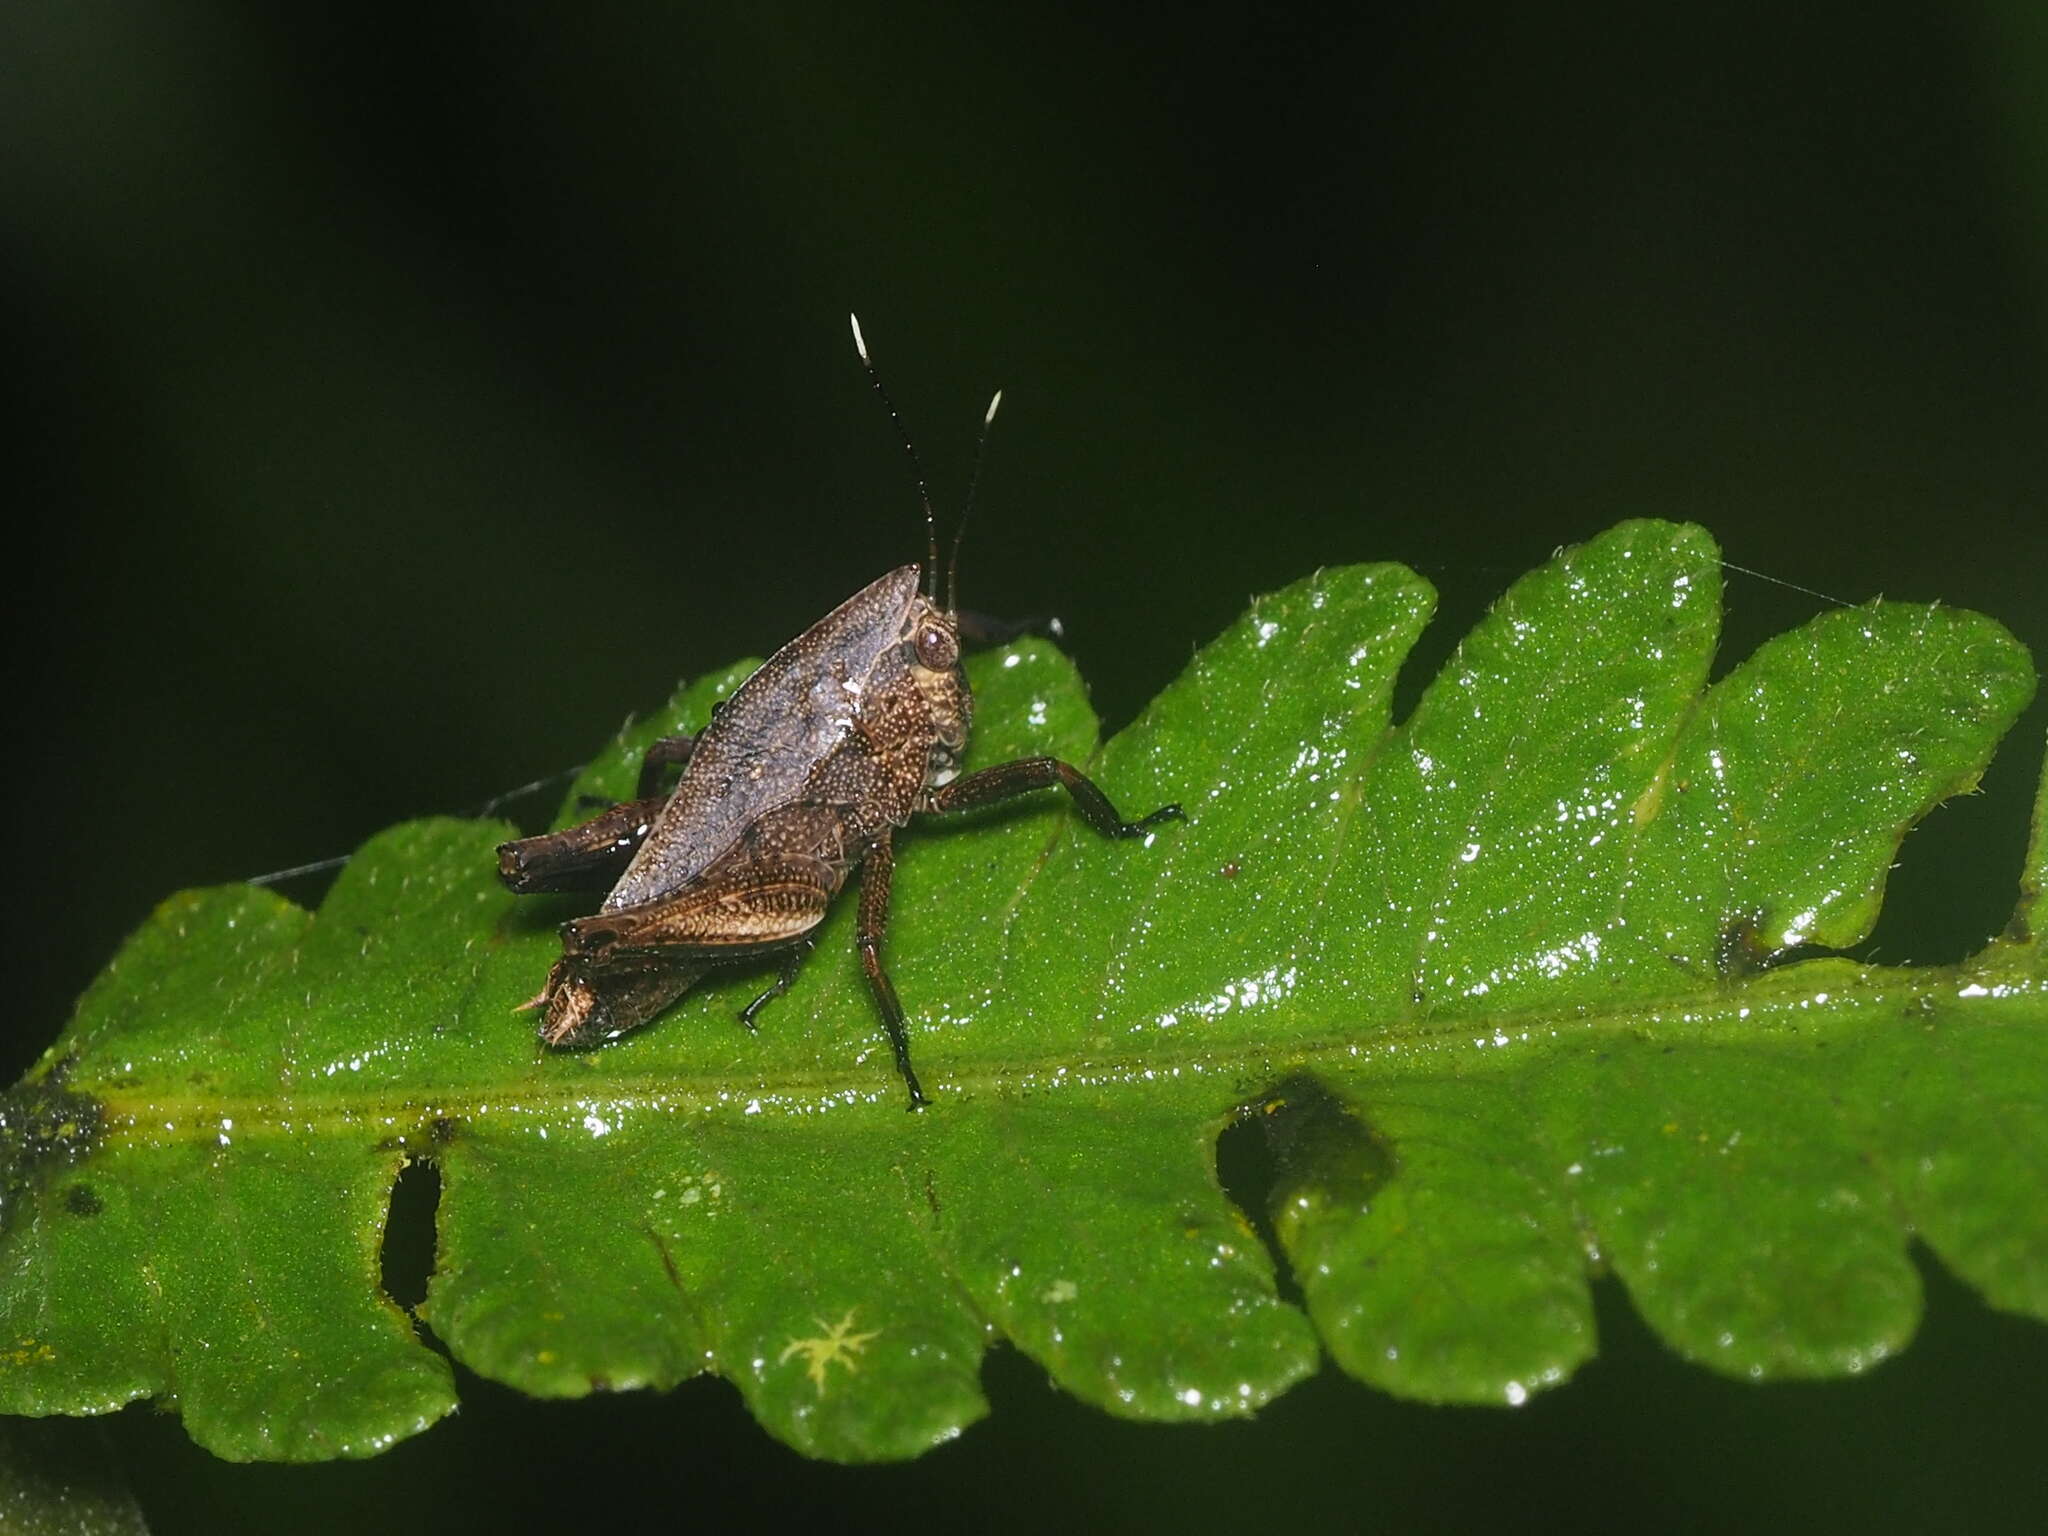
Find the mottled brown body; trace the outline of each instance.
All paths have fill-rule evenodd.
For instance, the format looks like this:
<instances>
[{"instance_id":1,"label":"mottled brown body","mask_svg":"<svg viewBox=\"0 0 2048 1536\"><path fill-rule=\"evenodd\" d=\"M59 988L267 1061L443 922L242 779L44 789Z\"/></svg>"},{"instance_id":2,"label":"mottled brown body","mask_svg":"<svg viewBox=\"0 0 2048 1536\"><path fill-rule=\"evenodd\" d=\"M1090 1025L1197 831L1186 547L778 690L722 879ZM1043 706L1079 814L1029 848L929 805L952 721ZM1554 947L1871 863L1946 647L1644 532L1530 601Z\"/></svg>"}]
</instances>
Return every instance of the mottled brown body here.
<instances>
[{"instance_id":1,"label":"mottled brown body","mask_svg":"<svg viewBox=\"0 0 2048 1536\"><path fill-rule=\"evenodd\" d=\"M609 911L657 902L743 846L808 854L839 868L835 890L881 828L905 824L926 784L951 775L967 737L970 707L954 623L919 592L920 567L908 564L870 584L770 658L733 694L701 737L666 808L603 905Z\"/></svg>"},{"instance_id":2,"label":"mottled brown body","mask_svg":"<svg viewBox=\"0 0 2048 1536\"><path fill-rule=\"evenodd\" d=\"M1180 810L1173 805L1127 824L1097 787L1071 766L1050 758L1024 759L958 779L973 709L960 658L958 620L919 590L920 568L910 564L875 581L777 653L727 700L700 737L661 742L643 767L641 797L576 828L500 845L500 875L514 891L582 889L617 874L597 913L563 925L564 951L532 1005L544 1009L540 1038L557 1047L608 1038L647 1022L716 965L786 951L784 975L743 1017L786 988L815 928L854 869L864 871L858 943L914 1107L926 1101L909 1062L902 1012L880 959L893 857L892 834L919 814L961 809L1058 783L1068 789L1092 826L1109 836L1131 836ZM652 767L684 760L682 778L665 801L649 794Z\"/></svg>"},{"instance_id":3,"label":"mottled brown body","mask_svg":"<svg viewBox=\"0 0 2048 1536\"><path fill-rule=\"evenodd\" d=\"M927 1102L910 1062L903 1013L881 959L893 863L893 834L920 814L959 810L1057 784L1065 786L1092 827L1109 837L1130 837L1181 811L1172 804L1130 824L1080 771L1051 757L1023 759L959 778L973 705L960 660L960 617L937 603L935 574L907 564L871 583L770 658L717 711L700 736L659 741L643 761L638 797L576 827L499 846L500 876L514 892L608 889L597 913L563 925L563 952L531 1006L544 1010L539 1036L549 1046L570 1046L615 1036L650 1020L716 965L785 955L780 979L741 1013L750 1028L760 1007L787 988L816 928L851 873L861 870L858 950L914 1109ZM666 798L654 793L663 765L683 762L682 778Z\"/></svg>"}]
</instances>

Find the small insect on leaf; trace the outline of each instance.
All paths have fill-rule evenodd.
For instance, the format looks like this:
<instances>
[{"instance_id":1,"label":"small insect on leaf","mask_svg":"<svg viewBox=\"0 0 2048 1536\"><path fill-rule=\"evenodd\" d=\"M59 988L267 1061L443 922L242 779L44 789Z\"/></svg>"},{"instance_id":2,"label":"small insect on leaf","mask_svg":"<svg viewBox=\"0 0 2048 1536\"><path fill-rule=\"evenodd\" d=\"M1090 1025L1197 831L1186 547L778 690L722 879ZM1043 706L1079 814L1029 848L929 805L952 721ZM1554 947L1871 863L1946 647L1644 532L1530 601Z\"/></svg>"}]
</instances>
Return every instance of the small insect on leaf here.
<instances>
[{"instance_id":1,"label":"small insect on leaf","mask_svg":"<svg viewBox=\"0 0 2048 1536\"><path fill-rule=\"evenodd\" d=\"M1002 398L997 391L985 412L967 506L956 529L943 605L938 593L938 531L922 468L874 367L857 318L852 318L856 350L913 463L927 530L928 562L898 567L867 585L774 654L727 700L700 734L657 741L643 759L637 796L566 830L505 843L498 848L500 876L515 893L605 890L597 913L564 924L562 953L528 1007L541 1010L540 1038L549 1046L574 1047L611 1039L656 1017L714 968L781 957L778 980L741 1013L749 1029L763 1005L787 990L834 898L857 870L860 877L857 947L913 1110L929 1102L911 1064L903 1009L883 962L896 834L921 816L960 811L1058 785L1066 788L1087 824L1105 837L1130 838L1183 813L1172 803L1130 822L1078 768L1052 757L1023 758L960 777L973 703L961 662L962 623L957 603L958 556L986 439ZM655 793L665 766L683 768L673 792Z\"/></svg>"}]
</instances>

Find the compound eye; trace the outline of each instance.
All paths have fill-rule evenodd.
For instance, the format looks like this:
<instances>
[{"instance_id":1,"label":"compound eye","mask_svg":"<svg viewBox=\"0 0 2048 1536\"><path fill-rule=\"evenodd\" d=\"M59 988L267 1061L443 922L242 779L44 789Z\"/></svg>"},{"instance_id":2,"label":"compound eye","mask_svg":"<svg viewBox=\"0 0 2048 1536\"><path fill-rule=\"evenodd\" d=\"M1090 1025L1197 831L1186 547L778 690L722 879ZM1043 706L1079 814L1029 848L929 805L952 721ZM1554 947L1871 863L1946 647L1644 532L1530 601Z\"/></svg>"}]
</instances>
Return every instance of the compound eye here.
<instances>
[{"instance_id":1,"label":"compound eye","mask_svg":"<svg viewBox=\"0 0 2048 1536\"><path fill-rule=\"evenodd\" d=\"M944 670L956 665L959 655L957 643L952 633L940 625L928 623L919 627L914 640L914 646L919 662L930 670Z\"/></svg>"}]
</instances>

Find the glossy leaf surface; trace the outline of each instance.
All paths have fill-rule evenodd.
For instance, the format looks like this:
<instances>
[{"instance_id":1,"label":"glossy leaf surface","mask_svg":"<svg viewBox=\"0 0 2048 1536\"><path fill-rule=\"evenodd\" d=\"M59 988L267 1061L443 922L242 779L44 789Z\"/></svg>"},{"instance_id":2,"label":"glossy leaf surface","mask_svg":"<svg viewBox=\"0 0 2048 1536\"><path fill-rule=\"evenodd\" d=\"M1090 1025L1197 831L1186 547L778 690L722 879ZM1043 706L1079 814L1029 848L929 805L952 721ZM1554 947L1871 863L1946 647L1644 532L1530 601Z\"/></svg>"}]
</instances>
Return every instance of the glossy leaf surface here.
<instances>
[{"instance_id":1,"label":"glossy leaf surface","mask_svg":"<svg viewBox=\"0 0 2048 1536\"><path fill-rule=\"evenodd\" d=\"M647 1029L580 1056L540 1051L522 1014L577 901L505 895L493 874L504 825L440 820L399 826L365 846L315 915L246 886L173 896L115 960L41 1065L3 1101L0 1408L17 1413L100 1412L141 1395L174 1399L194 1437L225 1456L295 1459L374 1453L453 1406L451 1370L378 1287L378 1251L391 1183L409 1158L440 1169L439 1254L421 1318L456 1360L531 1393L560 1396L726 1374L770 1431L808 1453L854 1461L916 1455L981 1414L980 1357L1008 1338L1073 1394L1125 1416L1196 1420L1250 1412L1331 1356L1360 1379L1427 1401L1518 1403L1594 1353L1588 1275L1607 1267L1674 1350L1738 1377L1853 1373L1905 1345L1919 1313L1913 1237L2001 1307L2048 1318L2048 1008L2038 931L2041 833L2012 931L1963 968L1879 968L1814 954L1866 936L1906 829L1975 779L2034 684L2028 657L1994 621L1950 609L1886 603L1828 612L1708 683L1719 621L1718 553L1697 528L1627 523L1521 580L1469 636L1403 725L1388 720L1395 674L1433 607L1428 585L1395 565L1329 570L1260 602L1105 749L1070 664L1034 641L977 659L974 766L1043 751L1085 762L1126 813L1178 799L1190 815L1140 844L1098 840L1051 794L904 838L888 952L932 1110L910 1116L853 955L851 902L834 910L796 986L747 1034L732 1017L766 972L705 986ZM1306 1308L1281 1300L1273 1256L1215 1178L1216 1137L1237 1116L1261 1126L1273 1153L1270 1218ZM746 667L699 682L606 754L574 792L623 796L646 738L701 723Z\"/></svg>"}]
</instances>

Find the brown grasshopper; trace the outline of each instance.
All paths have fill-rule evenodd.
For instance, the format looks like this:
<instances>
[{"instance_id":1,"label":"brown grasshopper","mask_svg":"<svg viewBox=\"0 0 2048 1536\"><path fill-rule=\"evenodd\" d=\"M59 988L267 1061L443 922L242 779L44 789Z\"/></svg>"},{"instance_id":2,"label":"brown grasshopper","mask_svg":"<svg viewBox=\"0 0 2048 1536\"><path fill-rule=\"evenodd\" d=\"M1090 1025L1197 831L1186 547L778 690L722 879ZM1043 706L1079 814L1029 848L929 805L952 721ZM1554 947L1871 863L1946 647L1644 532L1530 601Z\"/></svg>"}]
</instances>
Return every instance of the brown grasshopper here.
<instances>
[{"instance_id":1,"label":"brown grasshopper","mask_svg":"<svg viewBox=\"0 0 2048 1536\"><path fill-rule=\"evenodd\" d=\"M762 1006L787 990L831 902L856 867L861 872L857 946L913 1110L928 1103L910 1062L903 1010L882 961L896 833L916 816L964 810L1055 785L1065 786L1088 825L1104 836L1127 839L1183 812L1171 803L1132 823L1076 767L1048 756L1020 759L959 777L973 709L960 659L963 622L955 604L959 539L956 531L945 606L938 605L936 521L919 471L930 553L928 566L904 565L875 580L773 655L726 700L698 736L662 738L643 757L637 796L576 827L499 845L499 876L516 893L609 888L596 914L563 925L563 951L530 1008L544 1009L539 1038L551 1047L610 1039L655 1017L713 968L783 954L780 977L740 1013L749 1029ZM855 344L871 383L902 432L854 318ZM663 768L680 762L683 774L671 794L655 794ZM998 392L984 417L983 442L1002 395Z\"/></svg>"}]
</instances>

